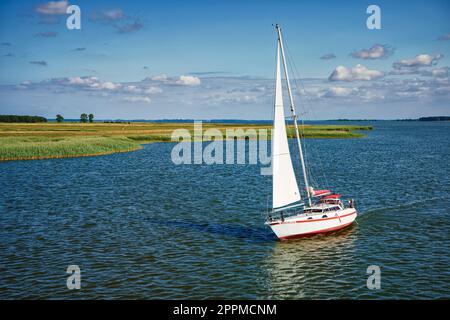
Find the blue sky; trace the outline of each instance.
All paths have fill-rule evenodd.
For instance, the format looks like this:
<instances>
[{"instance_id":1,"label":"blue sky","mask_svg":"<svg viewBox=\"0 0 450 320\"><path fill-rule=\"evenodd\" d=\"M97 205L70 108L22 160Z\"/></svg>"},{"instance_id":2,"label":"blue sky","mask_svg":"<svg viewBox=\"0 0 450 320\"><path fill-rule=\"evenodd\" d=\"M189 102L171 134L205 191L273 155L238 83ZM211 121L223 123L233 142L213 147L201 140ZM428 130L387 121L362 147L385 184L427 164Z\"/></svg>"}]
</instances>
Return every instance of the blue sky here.
<instances>
[{"instance_id":1,"label":"blue sky","mask_svg":"<svg viewBox=\"0 0 450 320\"><path fill-rule=\"evenodd\" d=\"M97 118L157 119L164 118L218 118L269 119L272 113L273 82L276 36L272 23L281 23L290 55L301 78L305 94L299 102L302 113L306 119L359 118L405 118L429 115L450 115L449 57L450 53L450 2L446 1L271 1L74 1L16 1L0 1L0 113L42 115L50 118L61 112L66 118L77 118L81 112L93 112ZM68 30L65 24L66 18L65 9L70 3L81 7L81 30ZM366 26L366 9L371 3L381 7L381 30L369 30Z\"/></svg>"}]
</instances>

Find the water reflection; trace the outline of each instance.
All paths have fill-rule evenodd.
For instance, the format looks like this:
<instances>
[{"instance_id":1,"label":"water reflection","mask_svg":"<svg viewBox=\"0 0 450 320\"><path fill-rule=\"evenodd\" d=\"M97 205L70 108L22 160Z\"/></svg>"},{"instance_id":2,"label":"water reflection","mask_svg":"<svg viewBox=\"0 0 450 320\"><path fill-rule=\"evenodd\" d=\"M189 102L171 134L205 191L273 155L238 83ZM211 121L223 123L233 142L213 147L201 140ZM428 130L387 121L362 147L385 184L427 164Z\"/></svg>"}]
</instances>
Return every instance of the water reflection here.
<instances>
[{"instance_id":1,"label":"water reflection","mask_svg":"<svg viewBox=\"0 0 450 320\"><path fill-rule=\"evenodd\" d=\"M318 236L290 241L276 242L271 253L268 257L266 262L267 274L267 281L266 285L268 292L268 298L275 299L292 299L313 298L320 295L320 292L329 291L343 281L343 275L348 272L343 266L348 266L349 260L353 260L355 253L354 240L355 242L355 225L336 233L325 236Z\"/></svg>"}]
</instances>

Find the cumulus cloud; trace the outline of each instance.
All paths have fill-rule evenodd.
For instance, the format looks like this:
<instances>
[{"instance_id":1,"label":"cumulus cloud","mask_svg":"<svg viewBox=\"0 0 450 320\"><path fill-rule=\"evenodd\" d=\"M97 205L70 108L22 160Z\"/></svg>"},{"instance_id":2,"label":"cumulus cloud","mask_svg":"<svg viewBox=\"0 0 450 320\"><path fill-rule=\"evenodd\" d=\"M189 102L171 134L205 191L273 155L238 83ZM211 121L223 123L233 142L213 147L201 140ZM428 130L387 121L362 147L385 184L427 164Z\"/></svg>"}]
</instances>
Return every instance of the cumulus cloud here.
<instances>
[{"instance_id":1,"label":"cumulus cloud","mask_svg":"<svg viewBox=\"0 0 450 320\"><path fill-rule=\"evenodd\" d=\"M124 87L124 91L133 93L137 93L141 92L141 88L137 87L139 86L133 85L128 85Z\"/></svg>"},{"instance_id":2,"label":"cumulus cloud","mask_svg":"<svg viewBox=\"0 0 450 320\"><path fill-rule=\"evenodd\" d=\"M121 84L116 83L108 81L106 82L98 82L91 85L91 88L96 89L116 90L117 89L121 87Z\"/></svg>"},{"instance_id":3,"label":"cumulus cloud","mask_svg":"<svg viewBox=\"0 0 450 320\"><path fill-rule=\"evenodd\" d=\"M53 31L47 31L45 32L40 32L35 34L35 37L40 37L49 38L56 37L58 33Z\"/></svg>"},{"instance_id":4,"label":"cumulus cloud","mask_svg":"<svg viewBox=\"0 0 450 320\"><path fill-rule=\"evenodd\" d=\"M181 75L178 80L175 81L176 84L190 86L196 86L201 84L201 80L197 77L193 76L189 76Z\"/></svg>"},{"instance_id":5,"label":"cumulus cloud","mask_svg":"<svg viewBox=\"0 0 450 320\"><path fill-rule=\"evenodd\" d=\"M152 86L150 87L146 89L145 88L145 93L150 94L155 94L163 92L163 90L161 88Z\"/></svg>"},{"instance_id":6,"label":"cumulus cloud","mask_svg":"<svg viewBox=\"0 0 450 320\"><path fill-rule=\"evenodd\" d=\"M351 55L352 57L362 59L378 59L385 58L389 56L393 53L394 49L387 45L378 44L374 44L371 48L367 49L363 49L358 51L354 51Z\"/></svg>"},{"instance_id":7,"label":"cumulus cloud","mask_svg":"<svg viewBox=\"0 0 450 320\"><path fill-rule=\"evenodd\" d=\"M443 67L439 68L434 68L430 70L423 70L421 73L421 75L425 76L429 76L439 78L447 78L449 75L449 67Z\"/></svg>"},{"instance_id":8,"label":"cumulus cloud","mask_svg":"<svg viewBox=\"0 0 450 320\"><path fill-rule=\"evenodd\" d=\"M46 61L42 61L42 60L40 61L29 61L30 64L38 65L43 66L47 66L47 62Z\"/></svg>"},{"instance_id":9,"label":"cumulus cloud","mask_svg":"<svg viewBox=\"0 0 450 320\"><path fill-rule=\"evenodd\" d=\"M436 63L439 59L443 58L443 54L436 54L432 55L428 54L420 54L413 58L409 59L404 59L394 62L393 67L393 68L397 69L401 69L402 67L406 67L410 68L413 67L430 66Z\"/></svg>"},{"instance_id":10,"label":"cumulus cloud","mask_svg":"<svg viewBox=\"0 0 450 320\"><path fill-rule=\"evenodd\" d=\"M348 81L346 82L361 80L368 81L380 78L384 76L383 72L376 70L371 70L360 64L359 64L352 68L347 68L344 66L338 66L331 74L328 79L330 81Z\"/></svg>"},{"instance_id":11,"label":"cumulus cloud","mask_svg":"<svg viewBox=\"0 0 450 320\"><path fill-rule=\"evenodd\" d=\"M336 58L335 54L331 53L327 53L329 54L326 54L320 57L320 59L324 60L328 60Z\"/></svg>"},{"instance_id":12,"label":"cumulus cloud","mask_svg":"<svg viewBox=\"0 0 450 320\"><path fill-rule=\"evenodd\" d=\"M245 110L267 106L267 110L272 110L274 79L224 76L214 76L201 78L201 85L192 86L190 80L177 76L160 75L133 82L117 82L102 80L93 76L54 78L46 81L36 82L27 81L17 86L17 90L38 91L47 92L51 94L79 94L84 97L93 96L120 104L125 102L138 105L151 104L155 106L180 105L192 105L230 108L234 106L245 106ZM347 70L345 76L338 70L341 82L329 82L324 79L303 79L307 99L313 104L330 104L330 99L337 103L345 103L349 106L359 106L363 103L421 101L426 104L436 98L445 101L450 95L448 76L448 70L444 68L437 68L429 70L428 76L418 77L411 79L388 77L381 78L377 81L360 81L350 82L356 79L371 79L375 76L366 67L357 67ZM238 109L235 114L242 114L243 109ZM298 100L297 92L294 98Z\"/></svg>"},{"instance_id":13,"label":"cumulus cloud","mask_svg":"<svg viewBox=\"0 0 450 320\"><path fill-rule=\"evenodd\" d=\"M119 89L123 86L119 83L115 83L110 81L101 81L99 78L91 76L85 76L83 77L74 77L58 78L54 78L49 81L50 84L56 85L64 87L77 87L82 89L95 90L99 91L103 90L108 91L114 91Z\"/></svg>"},{"instance_id":14,"label":"cumulus cloud","mask_svg":"<svg viewBox=\"0 0 450 320\"><path fill-rule=\"evenodd\" d=\"M117 100L132 102L143 102L150 103L152 97L158 97L164 90L156 85L149 85L148 80L144 80L136 82L124 82L122 83L102 80L94 76L77 76L75 77L71 77L51 78L51 79L39 82L31 82L29 81L21 83L18 87L20 89L44 90L55 93L65 93L85 91L90 95L114 98ZM174 88L177 87L170 84L164 84Z\"/></svg>"},{"instance_id":15,"label":"cumulus cloud","mask_svg":"<svg viewBox=\"0 0 450 320\"><path fill-rule=\"evenodd\" d=\"M131 96L129 97L123 97L122 99L123 101L135 103L138 102L150 103L151 101L152 100L148 97L142 96Z\"/></svg>"},{"instance_id":16,"label":"cumulus cloud","mask_svg":"<svg viewBox=\"0 0 450 320\"><path fill-rule=\"evenodd\" d=\"M186 75L182 75L178 77L170 77L165 74L159 74L161 75L156 75L149 78L147 78L144 80L159 82L171 85L192 86L196 86L201 84L201 79L195 76Z\"/></svg>"},{"instance_id":17,"label":"cumulus cloud","mask_svg":"<svg viewBox=\"0 0 450 320\"><path fill-rule=\"evenodd\" d=\"M352 94L354 94L356 89L355 88L341 87L337 86L333 86L331 87L330 87L323 92L322 91L322 96L327 97L346 97Z\"/></svg>"},{"instance_id":18,"label":"cumulus cloud","mask_svg":"<svg viewBox=\"0 0 450 320\"><path fill-rule=\"evenodd\" d=\"M64 0L65 1L52 1L42 4L38 5L35 7L35 11L39 14L44 15L65 15L66 13L67 7L69 6L69 2Z\"/></svg>"},{"instance_id":19,"label":"cumulus cloud","mask_svg":"<svg viewBox=\"0 0 450 320\"><path fill-rule=\"evenodd\" d=\"M150 78L151 80L156 81L163 81L163 82L168 80L168 76L165 74L161 74L159 75L155 75Z\"/></svg>"}]
</instances>

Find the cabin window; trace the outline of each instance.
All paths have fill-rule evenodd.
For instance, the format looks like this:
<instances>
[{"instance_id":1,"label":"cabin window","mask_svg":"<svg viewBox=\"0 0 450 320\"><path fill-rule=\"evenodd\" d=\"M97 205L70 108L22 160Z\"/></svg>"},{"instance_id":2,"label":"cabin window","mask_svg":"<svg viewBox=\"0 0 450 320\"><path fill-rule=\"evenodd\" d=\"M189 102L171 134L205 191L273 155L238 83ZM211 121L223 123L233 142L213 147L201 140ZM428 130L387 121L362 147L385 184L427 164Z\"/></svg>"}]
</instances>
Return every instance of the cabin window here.
<instances>
[{"instance_id":1,"label":"cabin window","mask_svg":"<svg viewBox=\"0 0 450 320\"><path fill-rule=\"evenodd\" d=\"M323 215L322 218L327 218L327 215Z\"/></svg>"}]
</instances>

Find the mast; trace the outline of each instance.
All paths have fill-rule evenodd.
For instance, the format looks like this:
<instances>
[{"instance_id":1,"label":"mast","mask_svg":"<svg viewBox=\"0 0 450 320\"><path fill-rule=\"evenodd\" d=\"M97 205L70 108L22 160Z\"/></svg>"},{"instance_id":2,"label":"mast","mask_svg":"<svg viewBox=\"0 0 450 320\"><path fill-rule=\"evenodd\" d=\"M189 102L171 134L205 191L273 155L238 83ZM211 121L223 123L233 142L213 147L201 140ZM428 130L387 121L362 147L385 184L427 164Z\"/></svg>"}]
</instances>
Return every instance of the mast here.
<instances>
[{"instance_id":1,"label":"mast","mask_svg":"<svg viewBox=\"0 0 450 320\"><path fill-rule=\"evenodd\" d=\"M295 109L295 106L290 85L284 50L282 39L280 26L277 24L275 25L278 36L278 41L280 45L284 71L288 92L290 103L290 108L294 122L297 143L298 145L300 157L306 189L309 207L312 205L310 192L306 169L304 160L302 147L299 132L297 121L297 117Z\"/></svg>"}]
</instances>

